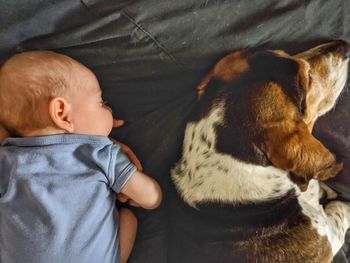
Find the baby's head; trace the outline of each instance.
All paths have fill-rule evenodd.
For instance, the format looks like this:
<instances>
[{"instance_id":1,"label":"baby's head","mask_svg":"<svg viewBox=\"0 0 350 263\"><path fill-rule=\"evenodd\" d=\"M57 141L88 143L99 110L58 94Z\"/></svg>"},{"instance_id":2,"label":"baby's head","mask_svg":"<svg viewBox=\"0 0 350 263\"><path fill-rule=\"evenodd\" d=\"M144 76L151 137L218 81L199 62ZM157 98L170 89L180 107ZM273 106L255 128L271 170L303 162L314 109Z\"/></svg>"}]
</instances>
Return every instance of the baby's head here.
<instances>
[{"instance_id":1,"label":"baby's head","mask_svg":"<svg viewBox=\"0 0 350 263\"><path fill-rule=\"evenodd\" d=\"M8 132L12 136L34 136L64 133L70 133L107 136L111 131L113 124L111 109L105 105L102 99L99 84L94 74L84 66L71 58L54 52L44 51L30 51L15 55L6 61L0 69L0 123Z\"/></svg>"}]
</instances>

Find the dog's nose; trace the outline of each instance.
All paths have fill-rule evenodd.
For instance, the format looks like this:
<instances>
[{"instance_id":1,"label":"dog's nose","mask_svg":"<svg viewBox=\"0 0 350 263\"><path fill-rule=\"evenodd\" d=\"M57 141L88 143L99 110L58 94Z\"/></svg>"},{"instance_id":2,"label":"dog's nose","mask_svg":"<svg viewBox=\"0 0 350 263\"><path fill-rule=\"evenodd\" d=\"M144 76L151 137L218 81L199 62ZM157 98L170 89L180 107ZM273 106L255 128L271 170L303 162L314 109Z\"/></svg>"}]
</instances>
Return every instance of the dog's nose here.
<instances>
[{"instance_id":1,"label":"dog's nose","mask_svg":"<svg viewBox=\"0 0 350 263\"><path fill-rule=\"evenodd\" d=\"M335 52L341 54L345 59L349 58L350 54L350 44L347 42L343 40L336 40L329 43L328 44L325 48L325 51L328 52Z\"/></svg>"}]
</instances>

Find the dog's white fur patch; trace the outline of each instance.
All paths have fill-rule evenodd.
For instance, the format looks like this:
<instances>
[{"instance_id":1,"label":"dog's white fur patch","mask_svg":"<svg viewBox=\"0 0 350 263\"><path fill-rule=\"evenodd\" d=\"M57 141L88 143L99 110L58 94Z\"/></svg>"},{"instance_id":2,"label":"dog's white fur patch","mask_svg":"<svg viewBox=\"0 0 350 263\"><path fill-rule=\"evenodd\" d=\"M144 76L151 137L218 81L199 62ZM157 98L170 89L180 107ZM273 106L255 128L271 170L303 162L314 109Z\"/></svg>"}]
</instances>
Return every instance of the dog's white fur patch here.
<instances>
[{"instance_id":1,"label":"dog's white fur patch","mask_svg":"<svg viewBox=\"0 0 350 263\"><path fill-rule=\"evenodd\" d=\"M327 70L328 74L326 79L322 78L314 73L309 73L312 80L311 91L310 93L313 95L314 102L313 103L317 105L317 111L314 118L314 121L319 117L323 115L333 108L336 102L346 83L348 67L347 62L348 61L340 63L340 59L336 59L332 56L329 56L326 60L325 58L326 63L325 63ZM329 87L326 89L321 89L322 86ZM335 67L338 70L334 70Z\"/></svg>"},{"instance_id":2,"label":"dog's white fur patch","mask_svg":"<svg viewBox=\"0 0 350 263\"><path fill-rule=\"evenodd\" d=\"M320 188L320 183L316 180L312 179L309 183L309 186L306 192L302 192L298 197L298 201L302 208L302 212L310 218L313 228L322 236L327 236L332 248L333 256L337 253L343 244L344 240L345 232L349 226L350 214L350 205L346 203L337 201L333 201L328 204L325 209L322 205L319 204L319 197L324 190Z\"/></svg>"},{"instance_id":3,"label":"dog's white fur patch","mask_svg":"<svg viewBox=\"0 0 350 263\"><path fill-rule=\"evenodd\" d=\"M225 125L223 118L225 105L224 101L216 103L208 115L196 123L189 123L186 129L183 147L183 156L172 171L172 178L176 186L179 193L186 202L194 208L198 202L213 201L229 203L238 203L259 202L285 195L289 190L296 188L288 177L288 173L272 166L265 167L246 163L236 159L229 155L217 152L215 148L216 140L215 126L220 125Z\"/></svg>"}]
</instances>

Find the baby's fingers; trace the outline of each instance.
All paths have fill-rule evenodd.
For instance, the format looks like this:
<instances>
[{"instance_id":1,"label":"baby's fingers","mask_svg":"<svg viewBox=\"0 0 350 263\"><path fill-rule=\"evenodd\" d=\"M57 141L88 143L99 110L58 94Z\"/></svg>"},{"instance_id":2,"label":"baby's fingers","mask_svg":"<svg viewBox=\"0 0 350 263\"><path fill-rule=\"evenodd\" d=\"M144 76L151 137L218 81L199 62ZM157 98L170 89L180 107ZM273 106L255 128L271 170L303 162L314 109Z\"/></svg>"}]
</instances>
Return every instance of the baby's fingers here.
<instances>
[{"instance_id":1,"label":"baby's fingers","mask_svg":"<svg viewBox=\"0 0 350 263\"><path fill-rule=\"evenodd\" d=\"M128 202L128 201L130 198L124 194L122 193L118 193L117 195L117 199L121 202L123 203Z\"/></svg>"},{"instance_id":2,"label":"baby's fingers","mask_svg":"<svg viewBox=\"0 0 350 263\"><path fill-rule=\"evenodd\" d=\"M117 119L113 119L113 128L116 128L120 127L124 125L124 120Z\"/></svg>"}]
</instances>

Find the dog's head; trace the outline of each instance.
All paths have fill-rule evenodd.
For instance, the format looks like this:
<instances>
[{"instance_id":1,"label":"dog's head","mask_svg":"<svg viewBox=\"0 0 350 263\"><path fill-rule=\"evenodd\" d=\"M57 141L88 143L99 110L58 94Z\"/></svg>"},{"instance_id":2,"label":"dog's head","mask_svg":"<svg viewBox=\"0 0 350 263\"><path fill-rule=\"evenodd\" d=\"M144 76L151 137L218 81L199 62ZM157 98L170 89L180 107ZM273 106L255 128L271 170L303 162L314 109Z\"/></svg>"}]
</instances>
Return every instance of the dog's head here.
<instances>
[{"instance_id":1,"label":"dog's head","mask_svg":"<svg viewBox=\"0 0 350 263\"><path fill-rule=\"evenodd\" d=\"M217 146L218 151L229 153L244 161L253 162L264 165L272 164L277 167L290 172L291 179L298 184L301 190L305 190L310 179L315 178L321 180L325 180L334 176L341 170L342 164L337 162L335 156L320 142L310 133L317 118L327 112L335 105L336 101L345 85L348 71L349 51L350 47L348 43L338 40L321 45L293 56L279 50L254 52L247 50L241 50L231 53L218 62L213 69L202 81L197 89L201 100L206 100L206 96L214 96L214 103L218 99L225 99L225 124L217 127ZM210 107L216 106L212 103Z\"/></svg>"}]
</instances>

